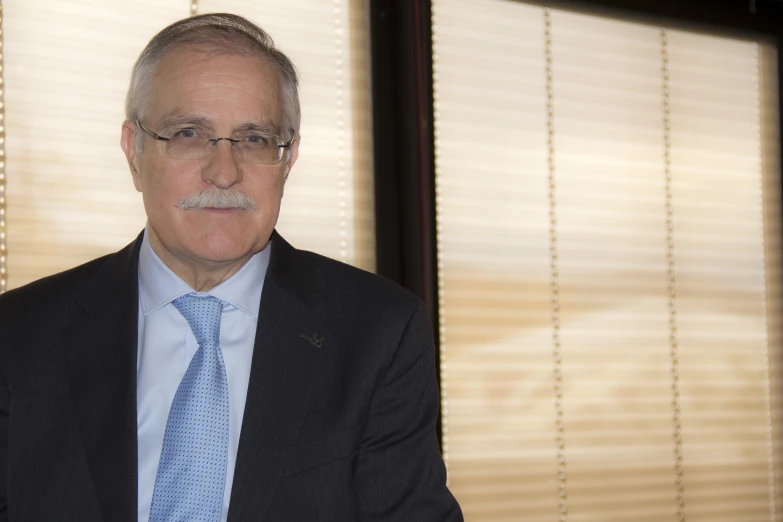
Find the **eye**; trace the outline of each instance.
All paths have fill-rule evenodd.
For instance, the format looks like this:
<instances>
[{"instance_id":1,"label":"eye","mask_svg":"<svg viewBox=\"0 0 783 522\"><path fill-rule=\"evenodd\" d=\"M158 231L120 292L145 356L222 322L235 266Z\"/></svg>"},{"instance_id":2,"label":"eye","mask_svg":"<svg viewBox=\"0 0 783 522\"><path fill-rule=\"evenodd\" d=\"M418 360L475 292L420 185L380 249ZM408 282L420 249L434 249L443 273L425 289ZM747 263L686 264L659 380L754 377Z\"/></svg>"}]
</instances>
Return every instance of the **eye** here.
<instances>
[{"instance_id":1,"label":"eye","mask_svg":"<svg viewBox=\"0 0 783 522\"><path fill-rule=\"evenodd\" d=\"M270 137L258 134L249 134L244 137L244 141L248 143L253 145L264 146L268 145L270 142Z\"/></svg>"},{"instance_id":2,"label":"eye","mask_svg":"<svg viewBox=\"0 0 783 522\"><path fill-rule=\"evenodd\" d=\"M185 140L197 138L198 134L195 129L189 128L185 128L187 129L182 129L176 132L174 135L175 138Z\"/></svg>"}]
</instances>

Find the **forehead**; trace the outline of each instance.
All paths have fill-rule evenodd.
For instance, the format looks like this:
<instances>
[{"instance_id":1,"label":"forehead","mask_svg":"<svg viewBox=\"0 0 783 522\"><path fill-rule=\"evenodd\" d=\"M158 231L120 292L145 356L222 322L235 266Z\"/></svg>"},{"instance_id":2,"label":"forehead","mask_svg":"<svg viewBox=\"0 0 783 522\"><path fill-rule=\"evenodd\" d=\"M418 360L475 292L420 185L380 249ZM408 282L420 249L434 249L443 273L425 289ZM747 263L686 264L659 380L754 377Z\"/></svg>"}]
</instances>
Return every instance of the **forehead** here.
<instances>
[{"instance_id":1,"label":"forehead","mask_svg":"<svg viewBox=\"0 0 783 522\"><path fill-rule=\"evenodd\" d=\"M250 122L263 123L277 126L282 123L283 107L280 76L278 72L265 58L251 55L208 52L188 49L177 49L169 52L161 58L153 72L145 118L149 121L157 123L163 117L173 114L182 115L195 114L216 124L225 122L233 124Z\"/></svg>"}]
</instances>

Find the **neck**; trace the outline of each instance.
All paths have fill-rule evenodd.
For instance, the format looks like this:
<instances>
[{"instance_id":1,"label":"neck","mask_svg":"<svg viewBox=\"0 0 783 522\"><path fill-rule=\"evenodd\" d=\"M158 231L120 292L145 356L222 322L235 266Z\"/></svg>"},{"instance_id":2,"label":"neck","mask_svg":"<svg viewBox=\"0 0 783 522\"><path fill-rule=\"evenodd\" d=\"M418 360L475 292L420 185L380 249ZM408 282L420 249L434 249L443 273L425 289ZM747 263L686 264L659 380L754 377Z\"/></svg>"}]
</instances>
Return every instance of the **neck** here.
<instances>
[{"instance_id":1,"label":"neck","mask_svg":"<svg viewBox=\"0 0 783 522\"><path fill-rule=\"evenodd\" d=\"M148 228L150 246L155 253L170 270L197 292L208 292L235 274L253 257L253 253L238 259L218 262L189 257L181 257L174 254L165 247L151 228Z\"/></svg>"}]
</instances>

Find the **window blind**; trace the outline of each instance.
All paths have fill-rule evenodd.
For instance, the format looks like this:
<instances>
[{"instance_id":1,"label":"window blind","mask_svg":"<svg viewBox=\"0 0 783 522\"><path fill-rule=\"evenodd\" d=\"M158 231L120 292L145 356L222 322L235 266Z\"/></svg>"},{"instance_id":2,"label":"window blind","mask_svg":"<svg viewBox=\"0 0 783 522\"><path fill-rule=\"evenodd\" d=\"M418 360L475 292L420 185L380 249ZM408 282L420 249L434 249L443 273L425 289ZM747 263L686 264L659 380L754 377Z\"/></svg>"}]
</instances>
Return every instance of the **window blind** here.
<instances>
[{"instance_id":1,"label":"window blind","mask_svg":"<svg viewBox=\"0 0 783 522\"><path fill-rule=\"evenodd\" d=\"M124 2L28 0L21 2L6 2L3 8L7 179L8 289L122 248L144 227L145 218L140 196L134 189L119 143L125 95L132 65L146 42L165 25L190 14L191 2L184 0L162 2L135 0ZM251 18L269 32L298 67L302 78L302 142L299 158L287 185L278 228L295 246L315 251L372 270L374 266L373 214L369 132L368 67L365 47L366 27L363 4L346 0L330 3L302 0L281 3L269 1L212 1L198 4L198 12L229 11Z\"/></svg>"},{"instance_id":2,"label":"window blind","mask_svg":"<svg viewBox=\"0 0 783 522\"><path fill-rule=\"evenodd\" d=\"M775 50L762 43L690 32L500 0L433 1L437 213L444 440L450 483L468 520L483 521L670 521L682 514L690 521L771 520L781 503L775 488L772 429L780 415L773 370L779 367L779 197Z\"/></svg>"}]
</instances>

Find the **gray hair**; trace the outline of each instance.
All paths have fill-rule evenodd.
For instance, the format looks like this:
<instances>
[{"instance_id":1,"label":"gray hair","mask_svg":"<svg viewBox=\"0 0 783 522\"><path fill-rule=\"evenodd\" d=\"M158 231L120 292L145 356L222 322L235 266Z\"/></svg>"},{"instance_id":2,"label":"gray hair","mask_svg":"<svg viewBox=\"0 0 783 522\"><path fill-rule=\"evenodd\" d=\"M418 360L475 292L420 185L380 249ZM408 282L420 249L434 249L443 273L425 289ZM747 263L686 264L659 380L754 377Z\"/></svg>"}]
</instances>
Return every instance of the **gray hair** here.
<instances>
[{"instance_id":1,"label":"gray hair","mask_svg":"<svg viewBox=\"0 0 783 522\"><path fill-rule=\"evenodd\" d=\"M295 67L289 58L274 46L272 38L262 29L250 21L238 15L222 13L211 13L184 19L169 25L152 38L140 55L133 68L125 106L126 119L132 123L141 118L141 113L149 95L152 79L157 65L166 53L175 49L187 47L213 52L257 56L268 61L280 74L283 96L284 127L280 133L293 132L295 137L299 135L301 113L298 92L298 75ZM141 151L144 141L144 133L136 132L136 150Z\"/></svg>"},{"instance_id":2,"label":"gray hair","mask_svg":"<svg viewBox=\"0 0 783 522\"><path fill-rule=\"evenodd\" d=\"M177 203L176 207L183 210L188 210L209 208L228 209L238 209L250 211L257 211L258 207L254 200L246 193L235 186L230 187L230 188L216 192L209 190L205 190L198 194L188 196L182 199Z\"/></svg>"}]
</instances>

